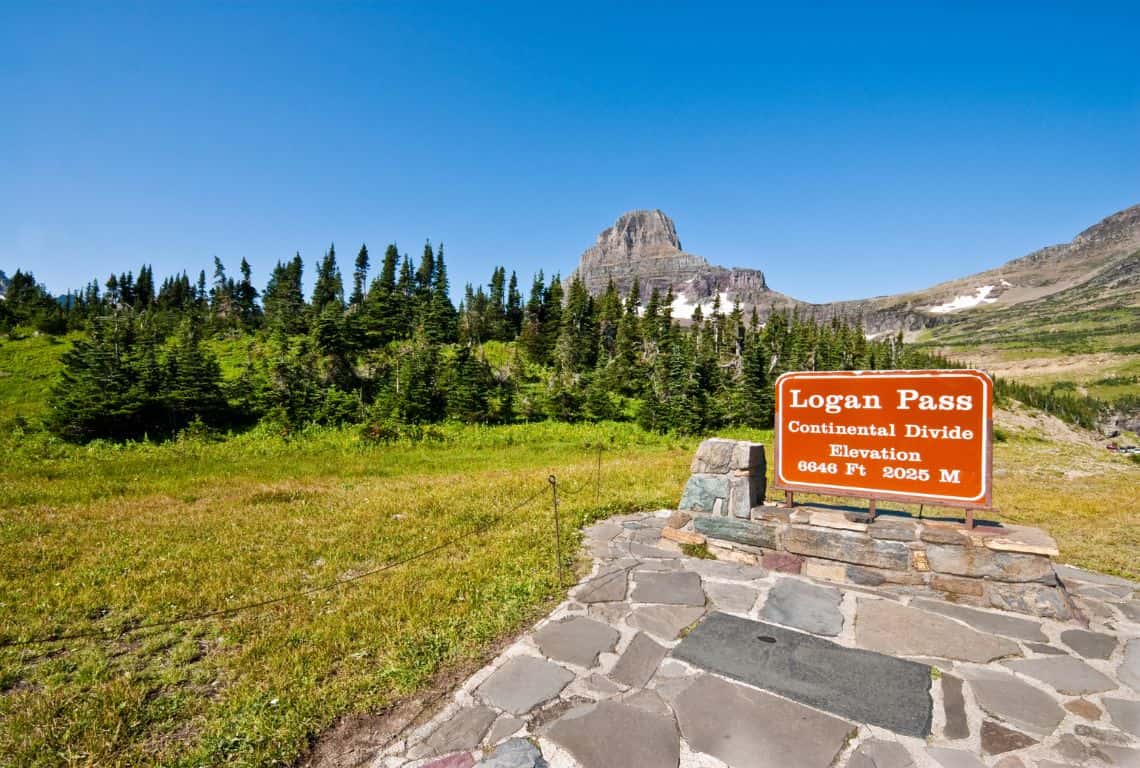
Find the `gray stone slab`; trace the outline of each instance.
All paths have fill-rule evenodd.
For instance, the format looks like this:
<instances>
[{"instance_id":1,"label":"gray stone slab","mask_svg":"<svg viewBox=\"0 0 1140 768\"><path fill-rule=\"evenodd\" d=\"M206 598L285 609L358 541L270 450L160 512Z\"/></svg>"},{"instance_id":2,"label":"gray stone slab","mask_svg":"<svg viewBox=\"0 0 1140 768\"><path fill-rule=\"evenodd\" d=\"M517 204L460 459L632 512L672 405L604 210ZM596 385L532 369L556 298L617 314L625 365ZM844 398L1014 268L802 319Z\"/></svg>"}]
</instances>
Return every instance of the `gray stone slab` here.
<instances>
[{"instance_id":1,"label":"gray stone slab","mask_svg":"<svg viewBox=\"0 0 1140 768\"><path fill-rule=\"evenodd\" d=\"M706 578L715 578L745 582L761 578L767 575L767 571L761 567L717 560L697 559L691 559L684 562L684 568L695 572Z\"/></svg>"},{"instance_id":2,"label":"gray stone slab","mask_svg":"<svg viewBox=\"0 0 1140 768\"><path fill-rule=\"evenodd\" d=\"M1126 587L1136 587L1134 583L1119 577L1086 570L1067 565L1056 565L1055 569L1058 576L1067 583L1072 580L1095 584Z\"/></svg>"},{"instance_id":3,"label":"gray stone slab","mask_svg":"<svg viewBox=\"0 0 1140 768\"><path fill-rule=\"evenodd\" d=\"M1064 651L1048 644L1036 643L1027 643L1026 647L1033 652L1045 655L1066 655Z\"/></svg>"},{"instance_id":4,"label":"gray stone slab","mask_svg":"<svg viewBox=\"0 0 1140 768\"><path fill-rule=\"evenodd\" d=\"M1017 672L1041 681L1066 695L1080 695L1108 691L1117 688L1117 683L1079 659L1068 656L1025 659L1004 662L1007 667Z\"/></svg>"},{"instance_id":5,"label":"gray stone slab","mask_svg":"<svg viewBox=\"0 0 1140 768\"><path fill-rule=\"evenodd\" d=\"M1133 622L1140 623L1140 600L1133 600L1128 602L1116 604L1127 619Z\"/></svg>"},{"instance_id":6,"label":"gray stone slab","mask_svg":"<svg viewBox=\"0 0 1140 768\"><path fill-rule=\"evenodd\" d=\"M1005 636L1033 642L1046 642L1048 638L1044 634L1038 621L970 608L942 601L917 599L911 601L910 605L961 620L980 631L1000 634Z\"/></svg>"},{"instance_id":7,"label":"gray stone slab","mask_svg":"<svg viewBox=\"0 0 1140 768\"><path fill-rule=\"evenodd\" d=\"M1127 685L1135 691L1140 691L1140 638L1127 641L1122 662L1118 669L1117 674L1121 682Z\"/></svg>"},{"instance_id":8,"label":"gray stone slab","mask_svg":"<svg viewBox=\"0 0 1140 768\"><path fill-rule=\"evenodd\" d=\"M547 764L538 748L526 739L520 738L515 738L507 741L495 748L491 754L476 764L475 768L546 768Z\"/></svg>"},{"instance_id":9,"label":"gray stone slab","mask_svg":"<svg viewBox=\"0 0 1140 768\"><path fill-rule=\"evenodd\" d=\"M619 632L608 625L588 618L578 616L562 621L548 623L534 633L534 639L543 655L554 660L566 662L587 668L593 667L597 662L600 653L613 651L620 637Z\"/></svg>"},{"instance_id":10,"label":"gray stone slab","mask_svg":"<svg viewBox=\"0 0 1140 768\"><path fill-rule=\"evenodd\" d=\"M714 612L699 624L673 651L673 656L689 663L854 721L875 724L906 735L925 737L930 731L932 708L930 667L862 650L846 648L828 640L774 625Z\"/></svg>"},{"instance_id":11,"label":"gray stone slab","mask_svg":"<svg viewBox=\"0 0 1140 768\"><path fill-rule=\"evenodd\" d=\"M915 764L911 755L900 743L873 738L863 742L856 748L847 764L847 768L912 768Z\"/></svg>"},{"instance_id":12,"label":"gray stone slab","mask_svg":"<svg viewBox=\"0 0 1140 768\"><path fill-rule=\"evenodd\" d=\"M1110 635L1079 629L1072 629L1061 632L1061 641L1082 656L1086 658L1106 660L1110 658L1117 645L1117 639Z\"/></svg>"},{"instance_id":13,"label":"gray stone slab","mask_svg":"<svg viewBox=\"0 0 1140 768\"><path fill-rule=\"evenodd\" d=\"M571 755L582 768L633 768L637 766L668 768L675 768L679 765L680 751L679 735L673 718L658 715L635 706L608 701L569 712L551 726L547 732L548 738Z\"/></svg>"},{"instance_id":14,"label":"gray stone slab","mask_svg":"<svg viewBox=\"0 0 1140 768\"><path fill-rule=\"evenodd\" d=\"M1054 572L1049 557L992 550L985 547L970 546L930 545L926 549L929 566L934 572L1011 582L1032 582L1051 578Z\"/></svg>"},{"instance_id":15,"label":"gray stone slab","mask_svg":"<svg viewBox=\"0 0 1140 768\"><path fill-rule=\"evenodd\" d=\"M598 575L584 583L574 595L579 602L588 604L592 603L620 601L625 599L627 591L628 575L628 568L613 568L601 571Z\"/></svg>"},{"instance_id":16,"label":"gray stone slab","mask_svg":"<svg viewBox=\"0 0 1140 768\"><path fill-rule=\"evenodd\" d=\"M868 526L868 533L872 538L903 541L914 541L917 537L917 526L913 520L879 516Z\"/></svg>"},{"instance_id":17,"label":"gray stone slab","mask_svg":"<svg viewBox=\"0 0 1140 768\"><path fill-rule=\"evenodd\" d=\"M427 745L432 748L434 755L476 748L498 715L494 710L484 706L474 706L461 709L441 724L426 740Z\"/></svg>"},{"instance_id":18,"label":"gray stone slab","mask_svg":"<svg viewBox=\"0 0 1140 768\"><path fill-rule=\"evenodd\" d=\"M710 538L729 541L750 546L772 549L779 549L779 535L780 525L775 523L745 520L734 517L702 516L694 519L694 530Z\"/></svg>"},{"instance_id":19,"label":"gray stone slab","mask_svg":"<svg viewBox=\"0 0 1140 768\"><path fill-rule=\"evenodd\" d=\"M586 529L583 533L584 537L588 540L600 542L608 542L612 540L625 529L621 526L612 522L601 522Z\"/></svg>"},{"instance_id":20,"label":"gray stone slab","mask_svg":"<svg viewBox=\"0 0 1140 768\"><path fill-rule=\"evenodd\" d=\"M1012 726L1039 736L1048 736L1064 718L1065 712L1053 697L1005 672L986 669L976 669L969 673L969 685L979 706L987 713L1004 721Z\"/></svg>"},{"instance_id":21,"label":"gray stone slab","mask_svg":"<svg viewBox=\"0 0 1140 768\"><path fill-rule=\"evenodd\" d=\"M947 740L956 740L967 738L970 734L965 708L965 703L962 691L963 683L961 679L952 675L943 674L940 681L943 697L943 704L945 724L943 734Z\"/></svg>"},{"instance_id":22,"label":"gray stone slab","mask_svg":"<svg viewBox=\"0 0 1140 768\"><path fill-rule=\"evenodd\" d=\"M1109 757L1111 764L1125 768L1140 768L1140 749L1135 749L1112 745L1103 744L1097 745L1100 751L1104 753Z\"/></svg>"},{"instance_id":23,"label":"gray stone slab","mask_svg":"<svg viewBox=\"0 0 1140 768\"><path fill-rule=\"evenodd\" d=\"M991 582L986 585L986 594L992 607L1003 610L1062 621L1067 621L1072 618L1072 607L1065 593L1059 587L1029 583L1009 583Z\"/></svg>"},{"instance_id":24,"label":"gray stone slab","mask_svg":"<svg viewBox=\"0 0 1140 768\"><path fill-rule=\"evenodd\" d=\"M1025 734L1002 725L986 718L983 722L980 735L982 750L986 755L995 755L1026 748L1035 745L1040 741Z\"/></svg>"},{"instance_id":25,"label":"gray stone slab","mask_svg":"<svg viewBox=\"0 0 1140 768\"><path fill-rule=\"evenodd\" d=\"M1140 702L1115 698L1105 697L1103 702L1113 724L1118 728L1140 738Z\"/></svg>"},{"instance_id":26,"label":"gray stone slab","mask_svg":"<svg viewBox=\"0 0 1140 768\"><path fill-rule=\"evenodd\" d=\"M985 763L969 752L962 750L939 747L927 747L927 753L944 768L985 768Z\"/></svg>"},{"instance_id":27,"label":"gray stone slab","mask_svg":"<svg viewBox=\"0 0 1140 768\"><path fill-rule=\"evenodd\" d=\"M629 624L663 640L670 641L677 639L681 631L695 622L704 614L705 609L701 607L664 605L650 605L634 609L627 620Z\"/></svg>"},{"instance_id":28,"label":"gray stone slab","mask_svg":"<svg viewBox=\"0 0 1140 768\"><path fill-rule=\"evenodd\" d=\"M782 541L785 549L795 554L841 561L847 563L894 570L908 570L910 561L910 551L904 542L874 539L863 533L806 526L792 525L782 532Z\"/></svg>"},{"instance_id":29,"label":"gray stone slab","mask_svg":"<svg viewBox=\"0 0 1140 768\"><path fill-rule=\"evenodd\" d=\"M694 572L683 571L681 572L639 572L636 576L636 581L631 594L631 601L635 602L698 606L704 606L706 598L702 589L700 576Z\"/></svg>"},{"instance_id":30,"label":"gray stone slab","mask_svg":"<svg viewBox=\"0 0 1140 768\"><path fill-rule=\"evenodd\" d=\"M690 467L691 474L701 474L705 473L720 474L726 474L733 469L733 459L737 445L737 441L723 438L710 438L705 440L699 445Z\"/></svg>"},{"instance_id":31,"label":"gray stone slab","mask_svg":"<svg viewBox=\"0 0 1140 768\"><path fill-rule=\"evenodd\" d=\"M633 692L621 699L622 703L642 709L651 713L671 718L673 717L673 713L668 703L655 690L642 689Z\"/></svg>"},{"instance_id":32,"label":"gray stone slab","mask_svg":"<svg viewBox=\"0 0 1140 768\"><path fill-rule=\"evenodd\" d=\"M474 764L474 759L468 751L454 753L434 760L430 760L425 763L420 764L420 768L472 768Z\"/></svg>"},{"instance_id":33,"label":"gray stone slab","mask_svg":"<svg viewBox=\"0 0 1140 768\"><path fill-rule=\"evenodd\" d=\"M729 584L713 582L707 582L704 586L707 596L718 609L736 613L748 613L756 604L759 594L757 589L737 584Z\"/></svg>"},{"instance_id":34,"label":"gray stone slab","mask_svg":"<svg viewBox=\"0 0 1140 768\"><path fill-rule=\"evenodd\" d=\"M712 512L715 501L727 499L729 487L728 476L706 476L694 475L689 478L684 489L678 508L683 511Z\"/></svg>"},{"instance_id":35,"label":"gray stone slab","mask_svg":"<svg viewBox=\"0 0 1140 768\"><path fill-rule=\"evenodd\" d=\"M672 551L637 542L630 542L630 552L634 557L646 559L675 559L678 555L679 549L675 544ZM671 544L673 542L664 542Z\"/></svg>"},{"instance_id":36,"label":"gray stone slab","mask_svg":"<svg viewBox=\"0 0 1140 768\"><path fill-rule=\"evenodd\" d=\"M523 719L510 715L502 715L493 725L484 739L485 743L492 746L497 744L506 738L518 732L526 724Z\"/></svg>"},{"instance_id":37,"label":"gray stone slab","mask_svg":"<svg viewBox=\"0 0 1140 768\"><path fill-rule=\"evenodd\" d=\"M778 581L770 591L760 615L764 619L818 634L837 636L843 627L843 617L839 609L842 596L839 590L793 579L784 578Z\"/></svg>"},{"instance_id":38,"label":"gray stone slab","mask_svg":"<svg viewBox=\"0 0 1140 768\"><path fill-rule=\"evenodd\" d=\"M1012 640L978 632L946 617L884 600L859 598L855 626L856 644L863 648L895 655L914 656L933 656L982 663L1009 656L1020 655L1020 647Z\"/></svg>"},{"instance_id":39,"label":"gray stone slab","mask_svg":"<svg viewBox=\"0 0 1140 768\"><path fill-rule=\"evenodd\" d=\"M667 649L655 642L642 632L638 632L634 637L610 673L610 677L620 683L637 688L644 687L652 676L667 653Z\"/></svg>"},{"instance_id":40,"label":"gray stone slab","mask_svg":"<svg viewBox=\"0 0 1140 768\"><path fill-rule=\"evenodd\" d=\"M476 689L477 696L491 705L516 715L525 714L538 705L556 697L574 676L570 671L554 663L529 656L520 656L509 659Z\"/></svg>"},{"instance_id":41,"label":"gray stone slab","mask_svg":"<svg viewBox=\"0 0 1140 768\"><path fill-rule=\"evenodd\" d=\"M674 699L673 706L684 737L692 749L715 757L733 768L828 768L857 728L853 724L763 692L732 683L710 675L702 675Z\"/></svg>"}]
</instances>

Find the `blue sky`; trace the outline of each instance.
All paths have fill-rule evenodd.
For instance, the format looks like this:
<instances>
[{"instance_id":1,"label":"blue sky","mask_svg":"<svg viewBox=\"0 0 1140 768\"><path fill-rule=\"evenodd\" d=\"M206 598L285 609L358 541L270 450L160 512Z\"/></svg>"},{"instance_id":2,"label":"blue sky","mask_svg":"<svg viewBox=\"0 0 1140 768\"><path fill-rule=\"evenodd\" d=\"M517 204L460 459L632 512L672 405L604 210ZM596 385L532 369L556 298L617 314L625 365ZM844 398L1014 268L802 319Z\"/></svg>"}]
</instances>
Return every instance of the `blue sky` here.
<instances>
[{"instance_id":1,"label":"blue sky","mask_svg":"<svg viewBox=\"0 0 1140 768\"><path fill-rule=\"evenodd\" d=\"M427 237L445 244L454 289L488 279L494 264L517 270L525 286L534 270L570 272L582 250L625 209L660 208L674 218L684 247L718 264L763 268L772 287L802 299L820 301L896 292L985 269L1044 245L1067 240L1087 225L1140 199L1140 4L989 3L762 6L757 4L505 3L12 3L0 0L0 270L30 269L55 292L151 262L157 275L210 268L215 253L234 271L245 256L262 286L274 262L301 251L311 278L315 261L334 240L345 272L362 240L378 258L389 241L416 255Z\"/></svg>"}]
</instances>

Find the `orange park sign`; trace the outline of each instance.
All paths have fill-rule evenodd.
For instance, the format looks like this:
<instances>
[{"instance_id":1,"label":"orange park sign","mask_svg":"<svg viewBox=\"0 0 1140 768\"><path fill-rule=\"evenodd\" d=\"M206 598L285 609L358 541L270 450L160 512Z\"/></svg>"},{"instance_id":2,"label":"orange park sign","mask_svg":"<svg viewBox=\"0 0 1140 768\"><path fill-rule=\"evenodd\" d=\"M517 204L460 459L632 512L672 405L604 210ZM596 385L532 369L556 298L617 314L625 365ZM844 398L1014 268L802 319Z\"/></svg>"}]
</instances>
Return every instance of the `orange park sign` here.
<instances>
[{"instance_id":1,"label":"orange park sign","mask_svg":"<svg viewBox=\"0 0 1140 768\"><path fill-rule=\"evenodd\" d=\"M925 371L809 372L783 374L776 382L775 487L780 489L971 508L990 508L992 500L992 380L983 372L972 370L933 370Z\"/></svg>"}]
</instances>

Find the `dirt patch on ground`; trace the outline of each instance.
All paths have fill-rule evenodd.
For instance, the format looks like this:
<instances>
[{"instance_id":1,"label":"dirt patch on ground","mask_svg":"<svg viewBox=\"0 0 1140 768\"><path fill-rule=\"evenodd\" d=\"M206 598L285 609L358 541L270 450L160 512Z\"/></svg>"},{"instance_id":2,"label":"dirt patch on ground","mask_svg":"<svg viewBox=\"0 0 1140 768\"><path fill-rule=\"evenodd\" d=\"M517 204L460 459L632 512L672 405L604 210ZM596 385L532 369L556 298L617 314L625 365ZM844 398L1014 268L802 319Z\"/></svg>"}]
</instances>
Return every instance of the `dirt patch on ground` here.
<instances>
[{"instance_id":1,"label":"dirt patch on ground","mask_svg":"<svg viewBox=\"0 0 1140 768\"><path fill-rule=\"evenodd\" d=\"M359 768L375 761L376 753L414 724L425 720L435 708L429 694L402 701L380 714L355 714L344 717L331 728L320 736L310 751L298 764L298 768ZM439 697L445 692L435 692Z\"/></svg>"},{"instance_id":2,"label":"dirt patch on ground","mask_svg":"<svg viewBox=\"0 0 1140 768\"><path fill-rule=\"evenodd\" d=\"M1051 357L1047 356L1022 359L1004 359L1000 351L988 353L980 350L967 355L970 364L1003 378L1031 381L1038 378L1049 378L1064 377L1074 380L1089 379L1104 375L1104 371L1128 360L1125 356L1112 353L1100 353Z\"/></svg>"},{"instance_id":3,"label":"dirt patch on ground","mask_svg":"<svg viewBox=\"0 0 1140 768\"><path fill-rule=\"evenodd\" d=\"M295 768L360 768L374 763L377 753L397 739L429 721L446 703L457 689L477 671L481 669L532 627L533 622L550 611L555 604L541 605L537 614L518 632L497 642L483 657L439 673L424 690L411 697L394 703L380 713L356 713L344 716L318 737L307 752L295 763Z\"/></svg>"}]
</instances>

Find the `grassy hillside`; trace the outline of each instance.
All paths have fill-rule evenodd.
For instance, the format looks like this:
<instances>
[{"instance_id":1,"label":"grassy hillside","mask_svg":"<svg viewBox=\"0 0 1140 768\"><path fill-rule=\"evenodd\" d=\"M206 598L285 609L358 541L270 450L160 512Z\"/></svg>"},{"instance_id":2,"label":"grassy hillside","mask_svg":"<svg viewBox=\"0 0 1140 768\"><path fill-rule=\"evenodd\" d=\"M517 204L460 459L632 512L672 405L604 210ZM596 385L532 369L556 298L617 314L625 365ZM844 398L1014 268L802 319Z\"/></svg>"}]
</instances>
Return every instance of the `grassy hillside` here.
<instances>
[{"instance_id":1,"label":"grassy hillside","mask_svg":"<svg viewBox=\"0 0 1140 768\"><path fill-rule=\"evenodd\" d=\"M60 369L59 357L71 346L71 339L34 334L18 335L15 341L0 334L0 426L19 418L34 422L46 415L48 392Z\"/></svg>"},{"instance_id":2,"label":"grassy hillside","mask_svg":"<svg viewBox=\"0 0 1140 768\"><path fill-rule=\"evenodd\" d=\"M1000 375L1033 383L1071 382L1085 389L1088 395L1107 400L1140 393L1140 253L1136 253L1090 281L1048 297L1011 306L979 307L918 335L913 344L967 361Z\"/></svg>"}]
</instances>

